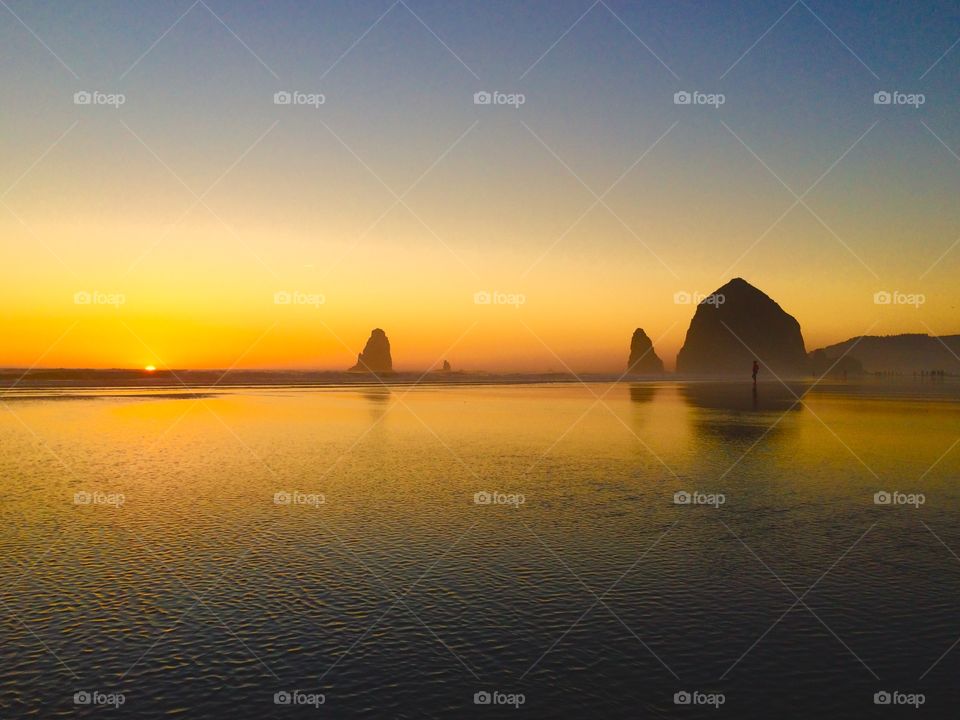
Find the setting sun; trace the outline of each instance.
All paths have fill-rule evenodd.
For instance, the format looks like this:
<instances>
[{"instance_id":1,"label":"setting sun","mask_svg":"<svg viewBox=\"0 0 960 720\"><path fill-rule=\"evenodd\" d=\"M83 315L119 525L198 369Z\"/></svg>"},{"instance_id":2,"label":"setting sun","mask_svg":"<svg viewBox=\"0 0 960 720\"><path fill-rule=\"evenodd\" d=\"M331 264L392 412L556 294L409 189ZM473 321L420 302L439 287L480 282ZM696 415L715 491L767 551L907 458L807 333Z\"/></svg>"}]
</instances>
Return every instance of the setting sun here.
<instances>
[{"instance_id":1,"label":"setting sun","mask_svg":"<svg viewBox=\"0 0 960 720\"><path fill-rule=\"evenodd\" d=\"M156 367L153 365L148 365L144 367L144 371L151 373L155 371Z\"/></svg>"}]
</instances>

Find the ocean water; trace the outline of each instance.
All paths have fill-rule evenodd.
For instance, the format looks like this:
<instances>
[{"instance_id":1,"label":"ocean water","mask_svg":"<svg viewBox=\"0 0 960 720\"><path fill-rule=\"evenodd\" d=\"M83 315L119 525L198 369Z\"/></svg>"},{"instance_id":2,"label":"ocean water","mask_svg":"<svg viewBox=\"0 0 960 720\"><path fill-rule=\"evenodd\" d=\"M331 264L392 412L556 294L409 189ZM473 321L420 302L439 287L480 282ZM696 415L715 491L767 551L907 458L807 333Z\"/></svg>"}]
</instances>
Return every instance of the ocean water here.
<instances>
[{"instance_id":1,"label":"ocean water","mask_svg":"<svg viewBox=\"0 0 960 720\"><path fill-rule=\"evenodd\" d=\"M0 717L190 718L337 717L430 718L495 717L894 717L923 700L922 711L952 717L960 697L960 524L960 394L956 385L894 384L804 386L679 383L361 388L241 388L210 391L108 390L7 392L0 407ZM875 704L875 694L886 692L900 708Z\"/></svg>"}]
</instances>

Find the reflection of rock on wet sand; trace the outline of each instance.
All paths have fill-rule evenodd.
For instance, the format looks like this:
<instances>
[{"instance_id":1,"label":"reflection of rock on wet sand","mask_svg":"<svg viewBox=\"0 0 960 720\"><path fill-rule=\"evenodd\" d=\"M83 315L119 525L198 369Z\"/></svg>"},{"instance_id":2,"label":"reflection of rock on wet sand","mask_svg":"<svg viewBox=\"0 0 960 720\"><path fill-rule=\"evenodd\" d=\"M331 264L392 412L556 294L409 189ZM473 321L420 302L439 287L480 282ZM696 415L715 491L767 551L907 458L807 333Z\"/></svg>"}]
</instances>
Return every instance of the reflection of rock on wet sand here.
<instances>
[{"instance_id":1,"label":"reflection of rock on wet sand","mask_svg":"<svg viewBox=\"0 0 960 720\"><path fill-rule=\"evenodd\" d=\"M644 403L652 401L657 393L658 386L650 384L631 384L629 388L630 398L632 402Z\"/></svg>"},{"instance_id":2,"label":"reflection of rock on wet sand","mask_svg":"<svg viewBox=\"0 0 960 720\"><path fill-rule=\"evenodd\" d=\"M370 414L371 420L380 425L379 421L386 413L393 396L393 392L388 387L375 387L366 389L364 392L359 393L362 398L369 403L368 408Z\"/></svg>"},{"instance_id":3,"label":"reflection of rock on wet sand","mask_svg":"<svg viewBox=\"0 0 960 720\"><path fill-rule=\"evenodd\" d=\"M787 387L779 383L760 383L754 391L752 383L692 383L679 386L680 394L693 410L691 414L698 431L728 440L756 440L765 435L771 437L783 431L789 424L778 421L784 413L799 412L802 408L801 401L808 386L798 383L787 383Z\"/></svg>"},{"instance_id":4,"label":"reflection of rock on wet sand","mask_svg":"<svg viewBox=\"0 0 960 720\"><path fill-rule=\"evenodd\" d=\"M369 390L361 395L366 399L377 404L382 404L388 402L392 396L392 392L389 388L385 388L382 390Z\"/></svg>"},{"instance_id":5,"label":"reflection of rock on wet sand","mask_svg":"<svg viewBox=\"0 0 960 720\"><path fill-rule=\"evenodd\" d=\"M800 410L800 405L796 398L802 398L808 385L799 383L786 383L787 387L779 383L762 383L756 387L756 392L750 383L691 383L680 385L680 392L686 401L693 406L706 409L748 411L776 411L783 412L791 409Z\"/></svg>"}]
</instances>

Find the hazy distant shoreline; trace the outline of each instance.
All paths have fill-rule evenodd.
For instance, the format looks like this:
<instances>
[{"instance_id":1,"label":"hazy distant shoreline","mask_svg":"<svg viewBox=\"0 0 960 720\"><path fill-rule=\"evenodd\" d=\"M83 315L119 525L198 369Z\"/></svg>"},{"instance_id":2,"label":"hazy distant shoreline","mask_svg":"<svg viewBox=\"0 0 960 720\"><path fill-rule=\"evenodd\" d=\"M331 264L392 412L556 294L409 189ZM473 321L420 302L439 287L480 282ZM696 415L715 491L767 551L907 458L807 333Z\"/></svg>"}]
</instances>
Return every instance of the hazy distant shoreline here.
<instances>
[{"instance_id":1,"label":"hazy distant shoreline","mask_svg":"<svg viewBox=\"0 0 960 720\"><path fill-rule=\"evenodd\" d=\"M0 389L74 389L151 388L160 389L254 387L365 387L427 385L500 385L596 382L611 382L626 378L614 373L508 373L500 374L480 372L397 372L380 376L372 374L330 371L267 371L181 370L148 372L135 370L43 370L1 369L0 374ZM669 376L628 376L633 381L663 380Z\"/></svg>"},{"instance_id":2,"label":"hazy distant shoreline","mask_svg":"<svg viewBox=\"0 0 960 720\"><path fill-rule=\"evenodd\" d=\"M552 373L418 372L398 372L382 376L360 373L325 371L180 370L148 372L136 370L9 369L0 369L0 399L10 399L29 392L74 391L128 391L145 390L149 392L169 394L179 391L198 391L180 395L187 397L202 397L209 391L224 391L232 389L351 389L420 387L473 386L564 385L585 383L662 384L719 383L750 386L749 374L742 377L685 375L670 373L651 375L626 375L614 373ZM956 378L950 377L935 381L908 374L896 375L863 375L849 381L796 376L775 377L768 373L761 380L761 385L780 385L781 381L799 385L814 384L824 388L835 385L847 387L880 385L929 386L956 385Z\"/></svg>"}]
</instances>

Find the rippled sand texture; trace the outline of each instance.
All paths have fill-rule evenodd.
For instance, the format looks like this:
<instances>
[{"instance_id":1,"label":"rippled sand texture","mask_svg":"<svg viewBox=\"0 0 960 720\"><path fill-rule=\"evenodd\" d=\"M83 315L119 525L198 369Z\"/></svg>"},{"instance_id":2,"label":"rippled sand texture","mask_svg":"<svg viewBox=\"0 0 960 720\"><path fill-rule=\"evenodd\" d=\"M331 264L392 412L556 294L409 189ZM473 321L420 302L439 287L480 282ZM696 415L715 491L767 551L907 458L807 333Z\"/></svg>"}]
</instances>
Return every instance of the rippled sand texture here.
<instances>
[{"instance_id":1,"label":"rippled sand texture","mask_svg":"<svg viewBox=\"0 0 960 720\"><path fill-rule=\"evenodd\" d=\"M960 446L960 404L951 385L923 398L904 390L816 388L798 406L782 386L721 386L658 384L313 390L242 390L185 397L93 393L67 403L39 395L0 405L0 513L0 717L101 716L106 710L74 705L74 691L124 692L125 704L110 717L392 717L648 717L695 716L699 710L674 706L673 693L682 689L725 692L724 714L737 717L872 717L874 691L923 690L928 712L956 706L960 650L947 652L960 635ZM473 693L483 690L525 694L523 710L474 706ZM275 706L274 693L293 689L325 695L321 710ZM880 490L925 494L922 507L874 505L874 494ZM724 494L723 505L675 505L677 491ZM478 492L495 492L520 504L474 504Z\"/></svg>"}]
</instances>

